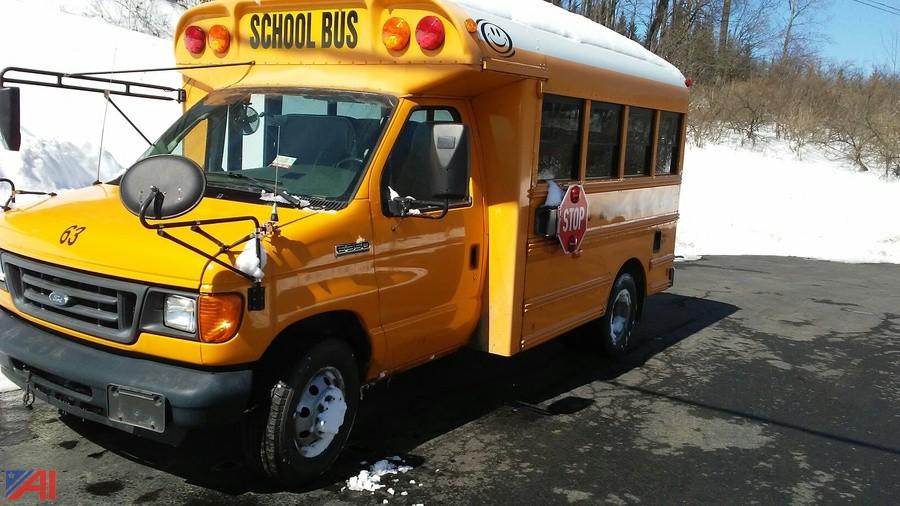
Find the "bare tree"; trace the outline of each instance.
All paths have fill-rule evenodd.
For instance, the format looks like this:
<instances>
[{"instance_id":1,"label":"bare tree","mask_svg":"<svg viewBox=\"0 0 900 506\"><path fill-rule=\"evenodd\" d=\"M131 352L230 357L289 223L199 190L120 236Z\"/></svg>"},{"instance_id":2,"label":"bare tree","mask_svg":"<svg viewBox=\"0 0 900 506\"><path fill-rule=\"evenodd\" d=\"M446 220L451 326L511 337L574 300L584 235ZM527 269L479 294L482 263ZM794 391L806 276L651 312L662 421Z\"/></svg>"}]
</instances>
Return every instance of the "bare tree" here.
<instances>
[{"instance_id":1,"label":"bare tree","mask_svg":"<svg viewBox=\"0 0 900 506\"><path fill-rule=\"evenodd\" d=\"M206 2L211 0L166 0L170 3L176 6L186 10L187 9Z\"/></svg>"},{"instance_id":2,"label":"bare tree","mask_svg":"<svg viewBox=\"0 0 900 506\"><path fill-rule=\"evenodd\" d=\"M658 40L660 32L668 15L669 0L656 0L650 16L651 20L644 38L644 46L649 49L655 49L658 45Z\"/></svg>"},{"instance_id":3,"label":"bare tree","mask_svg":"<svg viewBox=\"0 0 900 506\"><path fill-rule=\"evenodd\" d=\"M167 13L163 11L158 3L153 0L92 0L90 13L110 23L125 28L159 37L166 37L171 35L171 22Z\"/></svg>"},{"instance_id":4,"label":"bare tree","mask_svg":"<svg viewBox=\"0 0 900 506\"><path fill-rule=\"evenodd\" d=\"M719 48L720 52L726 50L728 45L729 27L731 11L731 0L723 0L723 3L720 20L719 35Z\"/></svg>"},{"instance_id":5,"label":"bare tree","mask_svg":"<svg viewBox=\"0 0 900 506\"><path fill-rule=\"evenodd\" d=\"M822 38L817 28L821 25L821 15L827 5L828 0L787 0L787 16L785 20L780 39L781 46L779 52L780 58L784 60L792 56L799 57L806 57L813 53L812 44Z\"/></svg>"}]
</instances>

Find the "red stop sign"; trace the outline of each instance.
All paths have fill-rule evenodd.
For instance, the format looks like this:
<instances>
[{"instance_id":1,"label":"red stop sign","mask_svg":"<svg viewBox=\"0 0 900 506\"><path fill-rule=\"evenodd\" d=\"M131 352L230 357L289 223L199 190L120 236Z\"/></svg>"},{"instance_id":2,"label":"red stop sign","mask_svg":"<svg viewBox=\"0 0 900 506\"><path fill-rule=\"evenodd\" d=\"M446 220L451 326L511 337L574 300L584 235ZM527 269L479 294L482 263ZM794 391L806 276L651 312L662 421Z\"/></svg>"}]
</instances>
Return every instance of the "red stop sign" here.
<instances>
[{"instance_id":1,"label":"red stop sign","mask_svg":"<svg viewBox=\"0 0 900 506\"><path fill-rule=\"evenodd\" d=\"M580 251L582 242L586 233L589 214L588 202L582 185L574 185L569 187L558 209L557 235L564 252L573 253Z\"/></svg>"}]
</instances>

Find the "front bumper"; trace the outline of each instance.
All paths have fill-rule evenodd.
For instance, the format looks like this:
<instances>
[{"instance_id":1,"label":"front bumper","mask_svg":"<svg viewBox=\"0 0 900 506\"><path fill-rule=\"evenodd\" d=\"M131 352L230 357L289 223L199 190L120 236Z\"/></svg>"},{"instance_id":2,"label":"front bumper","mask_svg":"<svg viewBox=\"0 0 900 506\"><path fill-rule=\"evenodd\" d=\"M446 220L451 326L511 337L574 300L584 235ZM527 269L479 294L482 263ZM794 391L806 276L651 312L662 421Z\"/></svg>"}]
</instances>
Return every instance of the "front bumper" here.
<instances>
[{"instance_id":1,"label":"front bumper","mask_svg":"<svg viewBox=\"0 0 900 506\"><path fill-rule=\"evenodd\" d=\"M253 373L250 369L219 371L202 370L113 353L73 341L28 322L0 308L0 371L16 384L24 389L30 377L36 397L72 415L132 433L173 442L180 440L186 430L236 421L248 406L251 397ZM108 390L116 385L165 396L165 430L161 434L109 419Z\"/></svg>"}]
</instances>

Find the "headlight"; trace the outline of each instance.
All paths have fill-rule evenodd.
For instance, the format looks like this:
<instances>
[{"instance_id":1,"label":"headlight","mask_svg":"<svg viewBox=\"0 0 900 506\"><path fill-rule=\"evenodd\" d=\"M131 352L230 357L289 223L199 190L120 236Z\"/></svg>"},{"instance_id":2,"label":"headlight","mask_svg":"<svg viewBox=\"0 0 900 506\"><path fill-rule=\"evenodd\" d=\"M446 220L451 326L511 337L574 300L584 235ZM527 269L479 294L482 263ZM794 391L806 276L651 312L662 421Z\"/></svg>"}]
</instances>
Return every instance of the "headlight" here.
<instances>
[{"instance_id":1,"label":"headlight","mask_svg":"<svg viewBox=\"0 0 900 506\"><path fill-rule=\"evenodd\" d=\"M190 298L174 295L166 296L165 302L164 315L164 325L167 327L189 333L195 333L197 330L197 305L196 300Z\"/></svg>"}]
</instances>

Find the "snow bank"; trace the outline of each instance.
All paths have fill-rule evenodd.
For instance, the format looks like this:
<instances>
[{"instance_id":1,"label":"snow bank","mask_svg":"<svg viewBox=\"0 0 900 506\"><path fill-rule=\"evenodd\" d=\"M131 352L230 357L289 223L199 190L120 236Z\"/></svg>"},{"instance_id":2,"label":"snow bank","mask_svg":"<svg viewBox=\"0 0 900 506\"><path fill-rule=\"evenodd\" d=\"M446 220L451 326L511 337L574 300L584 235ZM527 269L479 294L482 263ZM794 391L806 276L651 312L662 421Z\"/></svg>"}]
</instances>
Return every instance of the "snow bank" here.
<instances>
[{"instance_id":1,"label":"snow bank","mask_svg":"<svg viewBox=\"0 0 900 506\"><path fill-rule=\"evenodd\" d=\"M743 148L733 142L699 148L688 147L685 159L684 182L681 199L681 212L676 253L680 255L766 255L799 257L860 263L900 263L900 181L885 181L874 174L860 173L847 163L831 161L820 152L805 153L800 160L782 142L771 140L764 147L756 149Z\"/></svg>"},{"instance_id":2,"label":"snow bank","mask_svg":"<svg viewBox=\"0 0 900 506\"><path fill-rule=\"evenodd\" d=\"M23 147L19 153L0 151L0 176L12 179L23 189L48 190L70 189L88 185L96 179L104 114L107 115L101 170L102 178L109 179L131 164L148 147L142 139L112 107L107 110L103 95L29 86L22 86L21 93ZM0 18L0 68L18 66L70 72L174 66L171 42L109 25L98 19L69 13L78 11L78 2L67 0L5 0ZM114 99L151 140L157 137L180 115L180 104L120 97ZM126 75L124 79L178 87L181 79L176 72ZM34 19L41 19L41 32L34 30Z\"/></svg>"}]
</instances>

